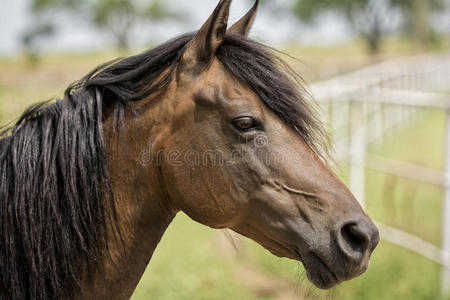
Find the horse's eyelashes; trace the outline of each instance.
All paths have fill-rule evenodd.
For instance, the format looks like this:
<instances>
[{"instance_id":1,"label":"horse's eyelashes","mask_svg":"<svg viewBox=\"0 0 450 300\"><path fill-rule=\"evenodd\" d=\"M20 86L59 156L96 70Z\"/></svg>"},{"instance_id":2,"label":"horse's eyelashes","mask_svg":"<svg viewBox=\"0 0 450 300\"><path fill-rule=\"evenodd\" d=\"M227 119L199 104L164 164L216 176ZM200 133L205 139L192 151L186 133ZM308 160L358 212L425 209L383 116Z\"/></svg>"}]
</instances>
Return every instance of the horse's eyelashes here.
<instances>
[{"instance_id":1,"label":"horse's eyelashes","mask_svg":"<svg viewBox=\"0 0 450 300\"><path fill-rule=\"evenodd\" d=\"M254 130L258 129L258 123L254 118L250 117L241 117L233 120L233 124L235 128L241 131L247 131Z\"/></svg>"}]
</instances>

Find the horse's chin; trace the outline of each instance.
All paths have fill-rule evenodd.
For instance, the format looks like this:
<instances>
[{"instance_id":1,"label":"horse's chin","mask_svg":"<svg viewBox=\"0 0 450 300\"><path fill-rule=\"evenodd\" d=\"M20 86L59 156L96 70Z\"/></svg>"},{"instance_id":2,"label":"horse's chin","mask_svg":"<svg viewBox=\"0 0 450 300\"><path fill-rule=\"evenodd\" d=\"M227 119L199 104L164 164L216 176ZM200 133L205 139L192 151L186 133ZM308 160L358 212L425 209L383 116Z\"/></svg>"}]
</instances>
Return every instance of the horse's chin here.
<instances>
[{"instance_id":1,"label":"horse's chin","mask_svg":"<svg viewBox=\"0 0 450 300\"><path fill-rule=\"evenodd\" d=\"M301 262L306 270L307 276L311 283L315 285L318 289L329 289L337 285L343 281L336 274L331 267L326 264L317 254L311 251L303 254L297 250L293 250L296 254L295 260Z\"/></svg>"},{"instance_id":2,"label":"horse's chin","mask_svg":"<svg viewBox=\"0 0 450 300\"><path fill-rule=\"evenodd\" d=\"M277 249L263 245L264 248L268 250L272 254L278 257L293 259L302 263L306 271L308 279L319 289L329 289L337 285L342 282L329 267L325 264L323 260L318 257L314 252L310 252L306 255L300 255L299 251L296 250L288 251Z\"/></svg>"},{"instance_id":3,"label":"horse's chin","mask_svg":"<svg viewBox=\"0 0 450 300\"><path fill-rule=\"evenodd\" d=\"M305 258L302 262L306 270L308 278L314 285L320 289L329 289L337 285L342 282L337 276L331 268L317 255L313 252L310 252Z\"/></svg>"},{"instance_id":4,"label":"horse's chin","mask_svg":"<svg viewBox=\"0 0 450 300\"><path fill-rule=\"evenodd\" d=\"M368 266L368 263L362 264L356 267L354 267L352 272L342 272L345 263L343 262L330 265L327 261L326 256L321 256L320 251L315 251L310 249L302 251L300 251L298 247L292 246L287 246L287 244L272 240L270 243L258 243L272 254L278 257L287 258L301 262L306 272L308 278L311 283L319 289L329 289L345 281L355 278L365 272Z\"/></svg>"}]
</instances>

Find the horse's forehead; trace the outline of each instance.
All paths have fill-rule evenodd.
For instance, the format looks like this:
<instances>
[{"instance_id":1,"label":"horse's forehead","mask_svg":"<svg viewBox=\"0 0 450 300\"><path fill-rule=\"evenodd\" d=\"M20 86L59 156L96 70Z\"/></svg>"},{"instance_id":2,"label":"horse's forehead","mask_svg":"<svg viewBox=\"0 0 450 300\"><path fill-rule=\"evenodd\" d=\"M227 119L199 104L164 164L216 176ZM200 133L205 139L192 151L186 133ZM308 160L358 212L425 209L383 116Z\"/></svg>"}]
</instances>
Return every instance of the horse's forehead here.
<instances>
[{"instance_id":1,"label":"horse's forehead","mask_svg":"<svg viewBox=\"0 0 450 300\"><path fill-rule=\"evenodd\" d=\"M208 87L213 88L216 92L220 92L225 98L231 100L235 99L251 101L256 103L259 102L259 98L253 90L249 86L249 85L233 76L230 72L227 71L220 61L215 59L204 75L204 82Z\"/></svg>"}]
</instances>

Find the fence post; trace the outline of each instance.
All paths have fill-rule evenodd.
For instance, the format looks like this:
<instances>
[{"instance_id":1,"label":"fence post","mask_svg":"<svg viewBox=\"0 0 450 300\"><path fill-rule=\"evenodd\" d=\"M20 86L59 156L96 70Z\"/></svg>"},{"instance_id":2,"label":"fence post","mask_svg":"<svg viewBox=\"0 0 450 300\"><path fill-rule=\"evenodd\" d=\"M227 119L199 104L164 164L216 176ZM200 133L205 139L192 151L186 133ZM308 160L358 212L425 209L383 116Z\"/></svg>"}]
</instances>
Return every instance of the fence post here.
<instances>
[{"instance_id":1,"label":"fence post","mask_svg":"<svg viewBox=\"0 0 450 300\"><path fill-rule=\"evenodd\" d=\"M351 120L350 137L349 177L349 181L350 189L363 208L365 204L365 160L366 154L365 119L365 106L364 102L352 101L351 100L350 105Z\"/></svg>"},{"instance_id":2,"label":"fence post","mask_svg":"<svg viewBox=\"0 0 450 300\"><path fill-rule=\"evenodd\" d=\"M444 140L445 150L445 183L446 185L445 190L445 194L442 212L442 246L444 253L447 257L443 257L443 259L448 259L448 253L450 253L450 109L447 109L446 114L446 128ZM448 295L450 292L450 270L442 266L441 279L441 291L443 295Z\"/></svg>"}]
</instances>

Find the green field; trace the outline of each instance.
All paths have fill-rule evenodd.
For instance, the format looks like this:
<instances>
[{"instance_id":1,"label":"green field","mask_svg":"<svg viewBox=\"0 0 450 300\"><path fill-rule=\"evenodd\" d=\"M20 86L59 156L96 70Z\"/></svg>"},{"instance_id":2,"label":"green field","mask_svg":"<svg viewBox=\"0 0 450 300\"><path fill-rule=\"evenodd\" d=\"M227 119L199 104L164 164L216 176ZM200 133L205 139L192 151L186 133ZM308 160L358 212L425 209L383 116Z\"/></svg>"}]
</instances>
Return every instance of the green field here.
<instances>
[{"instance_id":1,"label":"green field","mask_svg":"<svg viewBox=\"0 0 450 300\"><path fill-rule=\"evenodd\" d=\"M224 232L210 229L195 223L181 212L168 229L132 299L309 299L442 299L439 294L440 266L416 254L382 241L374 254L369 270L363 276L325 292L317 290L309 284L302 268L298 263L274 257L260 246L243 238L235 237L233 242L226 238ZM441 204L443 192L441 188L367 170L366 183L366 201L368 214L376 220L412 233L437 245L441 244ZM34 102L61 95L65 87L72 81L79 78L97 64L116 56L112 53L104 55L45 57L39 66L30 67L21 59L0 60L0 118L2 125L15 119L26 106ZM431 110L423 114L413 123L387 139L383 144L371 147L370 151L376 154L442 170L443 162L442 142L445 125L444 112ZM314 68L304 77L317 78L318 71ZM346 166L342 165L339 172L345 179Z\"/></svg>"}]
</instances>

